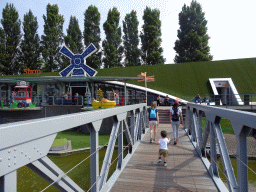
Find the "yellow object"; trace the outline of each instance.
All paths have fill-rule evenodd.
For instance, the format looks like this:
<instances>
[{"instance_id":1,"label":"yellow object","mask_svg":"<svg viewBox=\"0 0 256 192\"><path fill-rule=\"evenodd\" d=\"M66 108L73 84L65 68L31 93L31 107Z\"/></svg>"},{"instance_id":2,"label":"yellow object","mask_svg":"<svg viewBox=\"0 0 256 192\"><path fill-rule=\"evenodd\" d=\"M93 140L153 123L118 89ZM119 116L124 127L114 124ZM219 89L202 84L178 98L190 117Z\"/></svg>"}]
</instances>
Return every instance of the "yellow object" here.
<instances>
[{"instance_id":1,"label":"yellow object","mask_svg":"<svg viewBox=\"0 0 256 192\"><path fill-rule=\"evenodd\" d=\"M107 102L103 102L102 105L103 108L111 108L115 106L116 104L116 102L115 101L111 101L107 100Z\"/></svg>"},{"instance_id":2,"label":"yellow object","mask_svg":"<svg viewBox=\"0 0 256 192\"><path fill-rule=\"evenodd\" d=\"M102 108L111 108L115 106L116 104L116 102L115 101L111 101L107 100L106 102L102 102ZM97 101L93 101L92 103L92 107L95 109L97 109L101 107L101 102Z\"/></svg>"}]
</instances>

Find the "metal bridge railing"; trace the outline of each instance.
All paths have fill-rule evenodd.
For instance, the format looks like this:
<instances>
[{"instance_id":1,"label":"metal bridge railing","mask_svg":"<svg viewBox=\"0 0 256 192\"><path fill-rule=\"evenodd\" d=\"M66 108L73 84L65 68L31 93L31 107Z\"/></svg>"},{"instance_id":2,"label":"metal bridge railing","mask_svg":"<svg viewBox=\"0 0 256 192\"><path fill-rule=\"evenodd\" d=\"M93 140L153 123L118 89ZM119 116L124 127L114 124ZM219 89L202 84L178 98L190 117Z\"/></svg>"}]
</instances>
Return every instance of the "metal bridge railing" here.
<instances>
[{"instance_id":1,"label":"metal bridge railing","mask_svg":"<svg viewBox=\"0 0 256 192\"><path fill-rule=\"evenodd\" d=\"M256 122L255 124L256 117L256 113L245 112L234 110L209 106L200 105L191 103L187 103L186 112L185 129L198 153L216 185L220 191L235 191L244 192L248 191L248 169L256 175L254 171L248 167L247 146L247 137L251 129L256 129ZM235 176L229 155L226 145L225 139L223 135L220 123L223 118L230 120L232 126L236 137L236 141L237 151L235 156L237 161L237 181ZM224 169L223 173L227 179L228 189L220 178L219 174L219 170L222 171L218 166L217 159L217 148L218 148ZM210 162L207 158L206 153L206 146L208 138L210 138ZM202 118L205 114L206 121L204 131L202 125Z\"/></svg>"},{"instance_id":2,"label":"metal bridge railing","mask_svg":"<svg viewBox=\"0 0 256 192\"><path fill-rule=\"evenodd\" d=\"M109 191L115 182L118 176L124 168L126 164L133 154L145 134L146 120L146 103L89 112L84 112L47 118L0 125L0 191L6 192L13 191L17 191L17 169L23 166L26 166L50 183L43 191L52 186L61 191L84 191L66 175L87 159L90 158L90 169L91 187L88 191L96 192L101 191ZM81 162L65 173L47 157L50 148L58 132L70 129L82 125L86 125L90 132L90 156L85 159ZM103 146L107 146L105 156L101 170L99 174L99 147L98 137L103 119L113 117L114 121L109 141ZM118 137L118 160L116 170L109 179L107 179L112 158L116 140ZM124 159L123 132L126 137L129 148L129 152ZM130 118L129 127L127 121L128 113Z\"/></svg>"},{"instance_id":3,"label":"metal bridge railing","mask_svg":"<svg viewBox=\"0 0 256 192\"><path fill-rule=\"evenodd\" d=\"M200 100L196 100L195 97L198 95L182 95L181 98L190 102L207 104L210 105L218 105L233 106L237 106L242 105L251 106L256 105L256 94L223 94L215 95L211 94L209 95L201 95L201 99Z\"/></svg>"}]
</instances>

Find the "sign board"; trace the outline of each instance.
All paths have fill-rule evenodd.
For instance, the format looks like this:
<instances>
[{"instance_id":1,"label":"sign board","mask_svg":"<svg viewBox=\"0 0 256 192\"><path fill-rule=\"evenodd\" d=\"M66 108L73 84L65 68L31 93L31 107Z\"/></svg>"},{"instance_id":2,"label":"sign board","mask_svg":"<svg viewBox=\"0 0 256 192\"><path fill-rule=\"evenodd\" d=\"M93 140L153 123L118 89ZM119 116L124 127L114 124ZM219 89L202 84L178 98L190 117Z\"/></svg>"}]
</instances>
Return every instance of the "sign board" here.
<instances>
[{"instance_id":1,"label":"sign board","mask_svg":"<svg viewBox=\"0 0 256 192\"><path fill-rule=\"evenodd\" d=\"M61 53L70 59L71 64L64 69L59 73L62 77L66 77L70 75L70 74L73 76L81 76L85 77L87 73L90 77L94 77L97 73L97 71L85 64L85 59L98 50L97 49L92 43L91 43L81 55L79 54L75 54L64 45L61 49L60 52Z\"/></svg>"},{"instance_id":2,"label":"sign board","mask_svg":"<svg viewBox=\"0 0 256 192\"><path fill-rule=\"evenodd\" d=\"M23 70L25 72L22 74L37 74L37 77L39 73L40 75L41 71L40 69L32 70L31 70L28 68Z\"/></svg>"},{"instance_id":3,"label":"sign board","mask_svg":"<svg viewBox=\"0 0 256 192\"><path fill-rule=\"evenodd\" d=\"M214 82L215 86L218 87L229 87L229 85L227 81L223 81L221 82Z\"/></svg>"}]
</instances>

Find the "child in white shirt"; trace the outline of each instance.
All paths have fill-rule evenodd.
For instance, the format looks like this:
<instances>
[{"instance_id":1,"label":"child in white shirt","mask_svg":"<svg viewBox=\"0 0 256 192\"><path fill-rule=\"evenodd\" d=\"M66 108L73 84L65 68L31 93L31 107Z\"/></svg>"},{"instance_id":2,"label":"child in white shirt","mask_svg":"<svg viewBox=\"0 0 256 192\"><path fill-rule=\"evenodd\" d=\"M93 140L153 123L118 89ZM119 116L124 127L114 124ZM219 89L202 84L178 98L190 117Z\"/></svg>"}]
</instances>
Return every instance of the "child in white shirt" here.
<instances>
[{"instance_id":1,"label":"child in white shirt","mask_svg":"<svg viewBox=\"0 0 256 192\"><path fill-rule=\"evenodd\" d=\"M159 162L158 160L159 164L162 160L161 156L165 157L164 158L164 166L167 166L166 158L168 155L168 150L167 145L170 141L170 137L168 140L166 137L167 136L167 132L165 131L161 131L161 137L158 142L159 143L152 142L159 145L160 145L159 150Z\"/></svg>"}]
</instances>

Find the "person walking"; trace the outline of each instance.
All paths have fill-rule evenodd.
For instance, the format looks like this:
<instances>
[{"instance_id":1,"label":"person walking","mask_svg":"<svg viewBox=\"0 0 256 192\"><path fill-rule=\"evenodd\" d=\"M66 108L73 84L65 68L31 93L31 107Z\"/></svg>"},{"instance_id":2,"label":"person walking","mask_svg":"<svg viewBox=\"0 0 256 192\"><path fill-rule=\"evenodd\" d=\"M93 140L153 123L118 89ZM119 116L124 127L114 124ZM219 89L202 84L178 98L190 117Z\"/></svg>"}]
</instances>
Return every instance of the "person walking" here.
<instances>
[{"instance_id":1,"label":"person walking","mask_svg":"<svg viewBox=\"0 0 256 192\"><path fill-rule=\"evenodd\" d=\"M174 144L175 146L177 143L177 142L179 135L179 131L180 119L182 120L182 124L184 127L184 123L181 109L177 106L179 106L179 102L176 100L174 103L173 107L170 110L170 119L173 130Z\"/></svg>"},{"instance_id":2,"label":"person walking","mask_svg":"<svg viewBox=\"0 0 256 192\"><path fill-rule=\"evenodd\" d=\"M160 106L160 98L161 100L160 95L158 95L157 100L157 106Z\"/></svg>"},{"instance_id":3,"label":"person walking","mask_svg":"<svg viewBox=\"0 0 256 192\"><path fill-rule=\"evenodd\" d=\"M161 163L162 159L161 155L162 156L164 157L164 166L167 166L167 161L166 157L168 156L168 149L167 145L170 141L170 138L167 139L166 136L167 138L167 132L165 131L161 131L160 136L161 134L161 137L158 142L159 143L155 143L155 141L152 142L155 144L156 144L160 145L159 150L159 156L158 163Z\"/></svg>"},{"instance_id":4,"label":"person walking","mask_svg":"<svg viewBox=\"0 0 256 192\"><path fill-rule=\"evenodd\" d=\"M156 133L156 126L158 126L159 122L158 108L157 110L156 108L156 104L157 103L153 102L152 101L151 108L148 109L148 123L150 127L150 143L152 143L152 141L155 141ZM154 133L154 138L153 135L153 131Z\"/></svg>"}]
</instances>

